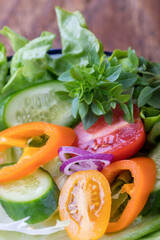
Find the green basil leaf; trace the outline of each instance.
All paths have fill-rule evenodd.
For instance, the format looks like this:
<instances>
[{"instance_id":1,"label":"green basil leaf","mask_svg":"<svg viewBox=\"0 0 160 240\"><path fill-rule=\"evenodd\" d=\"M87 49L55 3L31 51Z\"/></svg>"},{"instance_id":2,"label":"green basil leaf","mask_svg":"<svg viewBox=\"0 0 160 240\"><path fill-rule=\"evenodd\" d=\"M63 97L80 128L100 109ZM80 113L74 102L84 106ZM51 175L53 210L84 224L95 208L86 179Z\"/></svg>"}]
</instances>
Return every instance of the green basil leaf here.
<instances>
[{"instance_id":1,"label":"green basil leaf","mask_svg":"<svg viewBox=\"0 0 160 240\"><path fill-rule=\"evenodd\" d=\"M108 113L103 116L106 122L110 125L112 124L113 116L113 112L111 109Z\"/></svg>"},{"instance_id":2,"label":"green basil leaf","mask_svg":"<svg viewBox=\"0 0 160 240\"><path fill-rule=\"evenodd\" d=\"M117 104L115 101L111 101L110 104L111 108L115 109Z\"/></svg>"},{"instance_id":3,"label":"green basil leaf","mask_svg":"<svg viewBox=\"0 0 160 240\"><path fill-rule=\"evenodd\" d=\"M117 57L115 55L110 61L110 63L111 67L115 66L119 64L118 61Z\"/></svg>"},{"instance_id":4,"label":"green basil leaf","mask_svg":"<svg viewBox=\"0 0 160 240\"><path fill-rule=\"evenodd\" d=\"M116 100L120 103L124 103L128 102L129 98L130 100L130 95L118 95L117 97L116 95Z\"/></svg>"},{"instance_id":5,"label":"green basil leaf","mask_svg":"<svg viewBox=\"0 0 160 240\"><path fill-rule=\"evenodd\" d=\"M115 97L115 99L117 95L118 97L122 92L123 89L121 84L119 84L115 86L109 90L109 94L111 97Z\"/></svg>"},{"instance_id":6,"label":"green basil leaf","mask_svg":"<svg viewBox=\"0 0 160 240\"><path fill-rule=\"evenodd\" d=\"M132 117L127 105L122 103L119 103L121 109L123 110L124 114L124 119L128 122L130 122L132 119Z\"/></svg>"},{"instance_id":7,"label":"green basil leaf","mask_svg":"<svg viewBox=\"0 0 160 240\"><path fill-rule=\"evenodd\" d=\"M72 114L74 118L78 118L77 117L79 106L79 98L77 97L73 99L72 104Z\"/></svg>"},{"instance_id":8,"label":"green basil leaf","mask_svg":"<svg viewBox=\"0 0 160 240\"><path fill-rule=\"evenodd\" d=\"M84 93L84 94L83 98L85 102L89 105L92 103L93 99L93 92L87 92L89 93Z\"/></svg>"},{"instance_id":9,"label":"green basil leaf","mask_svg":"<svg viewBox=\"0 0 160 240\"><path fill-rule=\"evenodd\" d=\"M86 101L83 101L79 103L79 112L81 119L85 117L89 109L88 103L87 105L85 102Z\"/></svg>"},{"instance_id":10,"label":"green basil leaf","mask_svg":"<svg viewBox=\"0 0 160 240\"><path fill-rule=\"evenodd\" d=\"M122 69L122 65L116 65L118 66L111 67L107 69L105 73L105 77L108 81L113 82L117 80L120 74Z\"/></svg>"},{"instance_id":11,"label":"green basil leaf","mask_svg":"<svg viewBox=\"0 0 160 240\"><path fill-rule=\"evenodd\" d=\"M91 108L94 114L99 116L105 114L105 111L103 106L102 103L101 103L97 100L95 99L91 105Z\"/></svg>"},{"instance_id":12,"label":"green basil leaf","mask_svg":"<svg viewBox=\"0 0 160 240\"><path fill-rule=\"evenodd\" d=\"M140 77L136 74L127 72L122 71L124 72L121 72L119 77L116 81L120 83L121 85L122 83L123 88L126 89L134 85L138 79Z\"/></svg>"},{"instance_id":13,"label":"green basil leaf","mask_svg":"<svg viewBox=\"0 0 160 240\"><path fill-rule=\"evenodd\" d=\"M156 74L160 74L160 63L158 63L154 62L154 63L147 61L147 67L146 71L149 72Z\"/></svg>"},{"instance_id":14,"label":"green basil leaf","mask_svg":"<svg viewBox=\"0 0 160 240\"><path fill-rule=\"evenodd\" d=\"M83 74L81 74L81 72L79 68L75 66L76 67L71 68L70 73L72 78L79 81L83 81Z\"/></svg>"},{"instance_id":15,"label":"green basil leaf","mask_svg":"<svg viewBox=\"0 0 160 240\"><path fill-rule=\"evenodd\" d=\"M78 89L79 91L79 84L74 82L75 81L70 81L65 83L64 84L65 88L69 91L69 96L71 93L71 91L75 90L76 94L77 94Z\"/></svg>"},{"instance_id":16,"label":"green basil leaf","mask_svg":"<svg viewBox=\"0 0 160 240\"><path fill-rule=\"evenodd\" d=\"M153 107L156 108L160 109L160 85L157 90L153 92L152 97L148 100L148 104Z\"/></svg>"},{"instance_id":17,"label":"green basil leaf","mask_svg":"<svg viewBox=\"0 0 160 240\"><path fill-rule=\"evenodd\" d=\"M103 106L103 107L106 113L108 113L111 109L111 107L109 101L104 101L102 102Z\"/></svg>"},{"instance_id":18,"label":"green basil leaf","mask_svg":"<svg viewBox=\"0 0 160 240\"><path fill-rule=\"evenodd\" d=\"M89 110L85 117L82 119L83 125L86 130L90 128L95 122L96 124L97 119L98 121L99 116L95 115L91 110Z\"/></svg>"},{"instance_id":19,"label":"green basil leaf","mask_svg":"<svg viewBox=\"0 0 160 240\"><path fill-rule=\"evenodd\" d=\"M130 113L131 118L131 122L134 123L134 114L133 116L134 112L133 102L131 98L127 103L128 109Z\"/></svg>"},{"instance_id":20,"label":"green basil leaf","mask_svg":"<svg viewBox=\"0 0 160 240\"><path fill-rule=\"evenodd\" d=\"M153 93L157 90L160 89L160 86L159 86L156 88L152 88L148 86L144 88L143 89L140 94L138 98L138 106L139 108L143 106L149 101L150 101L151 98Z\"/></svg>"},{"instance_id":21,"label":"green basil leaf","mask_svg":"<svg viewBox=\"0 0 160 240\"><path fill-rule=\"evenodd\" d=\"M67 71L63 73L59 76L58 80L64 82L69 82L74 80L71 75L70 70Z\"/></svg>"},{"instance_id":22,"label":"green basil leaf","mask_svg":"<svg viewBox=\"0 0 160 240\"><path fill-rule=\"evenodd\" d=\"M139 64L139 60L136 54L135 50L132 50L129 46L128 51L128 57L130 61L132 64L132 66L133 68L137 68Z\"/></svg>"}]
</instances>

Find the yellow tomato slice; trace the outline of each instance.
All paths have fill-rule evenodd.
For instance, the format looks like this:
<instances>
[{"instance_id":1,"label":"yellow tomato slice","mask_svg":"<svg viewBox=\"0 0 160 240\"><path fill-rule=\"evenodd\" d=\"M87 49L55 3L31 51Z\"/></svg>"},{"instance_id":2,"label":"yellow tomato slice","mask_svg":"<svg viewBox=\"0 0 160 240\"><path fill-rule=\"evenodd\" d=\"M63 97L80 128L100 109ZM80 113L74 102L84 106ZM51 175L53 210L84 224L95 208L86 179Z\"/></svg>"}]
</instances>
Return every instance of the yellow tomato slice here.
<instances>
[{"instance_id":1,"label":"yellow tomato slice","mask_svg":"<svg viewBox=\"0 0 160 240\"><path fill-rule=\"evenodd\" d=\"M60 217L62 221L66 220L70 220L70 224L65 228L70 238L76 240L92 240L100 238L105 232L107 228L109 221L111 206L111 195L110 186L107 180L104 175L99 172L95 170L90 170L84 171L77 172L73 174L68 178L63 187L60 194L59 201L59 209Z\"/></svg>"}]
</instances>

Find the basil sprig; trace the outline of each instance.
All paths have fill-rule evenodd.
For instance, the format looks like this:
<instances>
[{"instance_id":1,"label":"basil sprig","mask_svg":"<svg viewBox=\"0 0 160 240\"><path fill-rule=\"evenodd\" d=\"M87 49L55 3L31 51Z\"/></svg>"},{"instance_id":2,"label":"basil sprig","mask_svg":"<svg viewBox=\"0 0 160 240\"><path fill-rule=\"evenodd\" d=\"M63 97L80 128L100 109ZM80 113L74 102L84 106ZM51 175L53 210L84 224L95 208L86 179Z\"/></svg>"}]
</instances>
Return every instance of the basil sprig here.
<instances>
[{"instance_id":1,"label":"basil sprig","mask_svg":"<svg viewBox=\"0 0 160 240\"><path fill-rule=\"evenodd\" d=\"M62 81L69 95L72 99L72 113L74 117L80 116L80 117L86 130L95 123L99 117L103 115L106 121L111 125L112 121L113 109L115 109L118 103L124 114L124 119L129 122L134 122L133 113L133 101L137 104L140 109L143 106L151 106L156 108L160 108L160 83L159 85L160 77L160 65L156 63L152 63L141 58L139 59L136 55L135 51L130 48L127 51L115 50L110 57L103 55L100 57L94 48L89 52L87 65L75 65L69 70L63 73L59 76L59 80Z\"/></svg>"}]
</instances>

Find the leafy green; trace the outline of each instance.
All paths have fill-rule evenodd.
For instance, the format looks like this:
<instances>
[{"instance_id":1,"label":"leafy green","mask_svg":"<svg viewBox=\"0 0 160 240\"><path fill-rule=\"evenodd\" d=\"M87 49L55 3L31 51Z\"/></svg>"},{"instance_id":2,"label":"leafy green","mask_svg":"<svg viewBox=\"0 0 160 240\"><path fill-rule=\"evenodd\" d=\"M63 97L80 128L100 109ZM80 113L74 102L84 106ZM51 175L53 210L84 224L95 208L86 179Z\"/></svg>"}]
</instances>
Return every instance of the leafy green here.
<instances>
[{"instance_id":1,"label":"leafy green","mask_svg":"<svg viewBox=\"0 0 160 240\"><path fill-rule=\"evenodd\" d=\"M159 94L160 92L160 86L158 86L154 88L150 87L151 86L146 86L146 88L145 86L139 95L138 102L138 107L141 107L147 104L148 103L149 105L153 106L154 104L153 93L155 93L158 89ZM160 107L160 104L158 103L157 103L159 107ZM152 101L152 104L149 104L151 101ZM155 103L156 105L156 100ZM151 99L152 97L152 100Z\"/></svg>"},{"instance_id":2,"label":"leafy green","mask_svg":"<svg viewBox=\"0 0 160 240\"><path fill-rule=\"evenodd\" d=\"M134 85L138 79L140 77L136 74L123 71L120 73L119 79L118 77L118 82L122 84L124 89L130 88L130 87L134 86Z\"/></svg>"},{"instance_id":3,"label":"leafy green","mask_svg":"<svg viewBox=\"0 0 160 240\"><path fill-rule=\"evenodd\" d=\"M25 222L28 218L23 219L16 221L14 221L8 217L1 205L0 206L0 213L1 211L0 220L0 233L1 239L11 239L11 238L19 240L23 239L30 240L48 240L52 238L56 238L56 234L60 233L61 231L63 232L65 226L67 226L69 222L67 221L59 221L59 217L58 213L53 214L50 219L43 222L39 224L30 225ZM65 232L65 234L67 238L67 234Z\"/></svg>"},{"instance_id":4,"label":"leafy green","mask_svg":"<svg viewBox=\"0 0 160 240\"><path fill-rule=\"evenodd\" d=\"M72 66L77 64L81 66L83 65L87 65L88 63L88 52L93 48L95 48L97 53L101 56L103 52L102 45L99 41L94 35L94 34L87 29L87 26L85 20L80 12L77 11L72 13L66 11L58 7L56 7L56 13L61 37L62 45L62 55L58 59L54 59L50 60L50 65L54 70L57 75L58 75L70 69Z\"/></svg>"},{"instance_id":5,"label":"leafy green","mask_svg":"<svg viewBox=\"0 0 160 240\"><path fill-rule=\"evenodd\" d=\"M144 121L145 130L148 132L151 130L155 123L160 121L160 110L156 109L152 107L143 107L141 110L140 115L141 117Z\"/></svg>"},{"instance_id":6,"label":"leafy green","mask_svg":"<svg viewBox=\"0 0 160 240\"><path fill-rule=\"evenodd\" d=\"M33 61L34 66L35 65L38 64L42 64L42 60L44 63L46 67L47 64L46 53L51 47L52 49L52 44L55 37L55 35L51 33L47 32L42 32L41 36L37 38L34 39L27 44L23 47L18 50L13 57L12 61L11 62L11 75L15 73L18 68L22 67L28 63L29 61ZM35 68L39 71L37 67ZM30 69L31 68L27 69L30 70Z\"/></svg>"},{"instance_id":7,"label":"leafy green","mask_svg":"<svg viewBox=\"0 0 160 240\"><path fill-rule=\"evenodd\" d=\"M12 48L14 52L18 51L18 50L26 45L29 41L29 40L22 36L21 36L15 32L10 28L6 26L5 25L1 31L0 29L0 34L4 35L4 36L8 37L11 43Z\"/></svg>"},{"instance_id":8,"label":"leafy green","mask_svg":"<svg viewBox=\"0 0 160 240\"><path fill-rule=\"evenodd\" d=\"M117 58L118 62L118 63L122 64L122 67L124 71L132 73L135 72L137 72L138 67L139 63L138 57L136 55L135 50L132 50L129 46L128 51L127 53L127 51L123 51L119 49L114 50L110 58L109 58L110 60L114 58L115 57Z\"/></svg>"},{"instance_id":9,"label":"leafy green","mask_svg":"<svg viewBox=\"0 0 160 240\"><path fill-rule=\"evenodd\" d=\"M8 81L2 89L1 93L1 97L5 97L17 91L41 82L49 81L53 80L53 76L52 75L48 69L47 55L47 51L52 47L52 43L55 36L52 34L48 32L42 32L41 36L31 41L17 51L13 57L11 63L11 67L10 71L11 75Z\"/></svg>"},{"instance_id":10,"label":"leafy green","mask_svg":"<svg viewBox=\"0 0 160 240\"><path fill-rule=\"evenodd\" d=\"M110 62L104 54L100 58L94 47L89 53L87 66L73 66L70 70L60 75L59 80L62 81L65 87L68 91L69 97L73 98L72 107L72 112L74 117L76 118L78 114L79 114L83 122L85 129L87 129L95 123L99 116L104 115L107 122L111 124L112 114L112 109L116 108L117 103L119 104L124 113L124 118L128 121L133 122L133 113L129 111L128 105L126 105L130 98L130 94L124 94L124 90L126 90L121 83L118 82L123 80L120 76L122 72L122 65L118 64L113 67ZM91 117L89 116L91 113Z\"/></svg>"},{"instance_id":11,"label":"leafy green","mask_svg":"<svg viewBox=\"0 0 160 240\"><path fill-rule=\"evenodd\" d=\"M159 142L160 142L160 121L159 121L155 123L153 127L149 133L147 138L150 143L155 144Z\"/></svg>"},{"instance_id":12,"label":"leafy green","mask_svg":"<svg viewBox=\"0 0 160 240\"><path fill-rule=\"evenodd\" d=\"M1 90L3 86L4 86L6 82L6 78L8 71L8 66L6 54L6 50L3 44L0 42L0 88Z\"/></svg>"}]
</instances>

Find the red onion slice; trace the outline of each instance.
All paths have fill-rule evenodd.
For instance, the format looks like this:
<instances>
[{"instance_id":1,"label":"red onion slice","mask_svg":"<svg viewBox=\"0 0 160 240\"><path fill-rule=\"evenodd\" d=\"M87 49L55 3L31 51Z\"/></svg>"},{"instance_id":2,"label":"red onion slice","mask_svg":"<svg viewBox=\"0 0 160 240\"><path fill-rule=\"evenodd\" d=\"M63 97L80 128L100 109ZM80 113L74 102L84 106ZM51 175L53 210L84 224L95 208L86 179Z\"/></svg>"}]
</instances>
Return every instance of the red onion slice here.
<instances>
[{"instance_id":1,"label":"red onion slice","mask_svg":"<svg viewBox=\"0 0 160 240\"><path fill-rule=\"evenodd\" d=\"M82 149L75 147L69 146L71 147L65 146L63 146L59 148L58 153L60 160L63 162L67 160L68 160L65 155L66 154L74 154L80 156L78 155L83 155L90 154L90 152L83 149Z\"/></svg>"},{"instance_id":2,"label":"red onion slice","mask_svg":"<svg viewBox=\"0 0 160 240\"><path fill-rule=\"evenodd\" d=\"M75 172L85 170L95 170L102 171L102 169L108 165L109 165L113 158L113 155L111 154L91 154L91 153L86 155L73 157L63 162L60 168L60 171L64 172L66 175L70 175L74 173ZM86 163L85 164L83 167L82 163Z\"/></svg>"}]
</instances>

